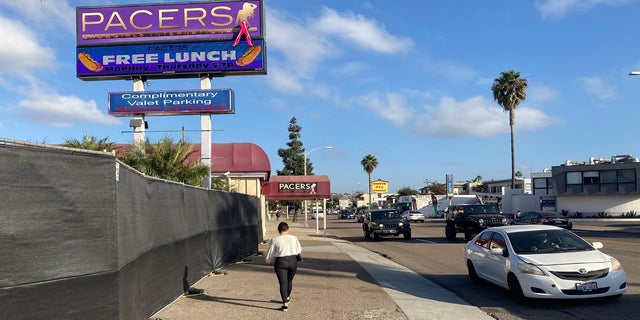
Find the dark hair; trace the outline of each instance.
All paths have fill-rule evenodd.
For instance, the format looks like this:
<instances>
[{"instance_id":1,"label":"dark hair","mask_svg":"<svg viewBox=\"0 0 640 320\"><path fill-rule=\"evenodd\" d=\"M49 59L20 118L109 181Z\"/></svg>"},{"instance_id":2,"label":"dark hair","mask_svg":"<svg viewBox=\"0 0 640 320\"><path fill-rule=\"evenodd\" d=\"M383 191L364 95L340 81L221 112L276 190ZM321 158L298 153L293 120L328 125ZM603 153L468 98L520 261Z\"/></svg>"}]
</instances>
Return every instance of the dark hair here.
<instances>
[{"instance_id":1,"label":"dark hair","mask_svg":"<svg viewBox=\"0 0 640 320\"><path fill-rule=\"evenodd\" d=\"M278 232L281 233L284 231L290 230L289 229L289 225L285 222L280 222L278 226Z\"/></svg>"}]
</instances>

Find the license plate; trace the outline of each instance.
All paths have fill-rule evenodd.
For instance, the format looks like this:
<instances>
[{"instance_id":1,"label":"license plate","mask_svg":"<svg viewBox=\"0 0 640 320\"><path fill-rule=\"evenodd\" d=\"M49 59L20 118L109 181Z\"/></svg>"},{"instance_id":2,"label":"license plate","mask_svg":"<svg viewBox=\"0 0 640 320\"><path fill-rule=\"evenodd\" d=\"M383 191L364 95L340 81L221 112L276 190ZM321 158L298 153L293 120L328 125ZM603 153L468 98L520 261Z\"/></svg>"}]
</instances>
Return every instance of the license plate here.
<instances>
[{"instance_id":1,"label":"license plate","mask_svg":"<svg viewBox=\"0 0 640 320\"><path fill-rule=\"evenodd\" d=\"M385 230L386 232L392 234L397 233L397 231L395 230Z\"/></svg>"},{"instance_id":2,"label":"license plate","mask_svg":"<svg viewBox=\"0 0 640 320\"><path fill-rule=\"evenodd\" d=\"M576 286L576 290L584 292L589 292L597 289L597 283L595 282L587 282L585 283L577 283Z\"/></svg>"}]
</instances>

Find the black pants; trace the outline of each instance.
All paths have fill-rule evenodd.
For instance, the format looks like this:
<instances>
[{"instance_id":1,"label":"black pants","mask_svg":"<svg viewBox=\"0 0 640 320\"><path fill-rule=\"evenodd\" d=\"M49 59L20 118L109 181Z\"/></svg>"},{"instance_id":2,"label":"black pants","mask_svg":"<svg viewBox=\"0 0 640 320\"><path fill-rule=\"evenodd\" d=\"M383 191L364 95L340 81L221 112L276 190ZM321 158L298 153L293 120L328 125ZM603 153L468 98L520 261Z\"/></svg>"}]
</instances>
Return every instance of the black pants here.
<instances>
[{"instance_id":1,"label":"black pants","mask_svg":"<svg viewBox=\"0 0 640 320\"><path fill-rule=\"evenodd\" d=\"M295 255L293 256L277 257L274 264L274 268L278 279L279 285L279 289L280 293L283 303L285 303L290 295L292 290L293 282L294 277L297 270L297 260Z\"/></svg>"}]
</instances>

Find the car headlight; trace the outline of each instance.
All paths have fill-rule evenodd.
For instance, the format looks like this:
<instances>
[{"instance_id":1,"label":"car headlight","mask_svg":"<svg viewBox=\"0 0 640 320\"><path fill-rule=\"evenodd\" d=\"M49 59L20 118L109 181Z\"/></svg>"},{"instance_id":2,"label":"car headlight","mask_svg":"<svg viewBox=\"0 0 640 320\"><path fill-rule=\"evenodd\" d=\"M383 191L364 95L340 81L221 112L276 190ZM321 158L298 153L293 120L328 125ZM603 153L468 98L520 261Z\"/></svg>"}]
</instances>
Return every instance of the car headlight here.
<instances>
[{"instance_id":1,"label":"car headlight","mask_svg":"<svg viewBox=\"0 0 640 320\"><path fill-rule=\"evenodd\" d=\"M379 224L378 227L379 228L381 229L384 228L384 224Z\"/></svg>"},{"instance_id":2,"label":"car headlight","mask_svg":"<svg viewBox=\"0 0 640 320\"><path fill-rule=\"evenodd\" d=\"M477 220L478 224L481 226L483 226L485 223L484 219L481 218Z\"/></svg>"},{"instance_id":3,"label":"car headlight","mask_svg":"<svg viewBox=\"0 0 640 320\"><path fill-rule=\"evenodd\" d=\"M502 224L507 224L507 219L506 218L502 218Z\"/></svg>"},{"instance_id":4,"label":"car headlight","mask_svg":"<svg viewBox=\"0 0 640 320\"><path fill-rule=\"evenodd\" d=\"M623 268L620 262L616 259L612 257L611 258L611 270L614 271L618 271L623 269Z\"/></svg>"},{"instance_id":5,"label":"car headlight","mask_svg":"<svg viewBox=\"0 0 640 320\"><path fill-rule=\"evenodd\" d=\"M399 227L401 227L405 224L402 222L401 222L399 223Z\"/></svg>"},{"instance_id":6,"label":"car headlight","mask_svg":"<svg viewBox=\"0 0 640 320\"><path fill-rule=\"evenodd\" d=\"M532 264L525 263L521 263L519 264L518 265L518 269L521 273L525 274L540 275L546 275L541 269L536 266Z\"/></svg>"}]
</instances>

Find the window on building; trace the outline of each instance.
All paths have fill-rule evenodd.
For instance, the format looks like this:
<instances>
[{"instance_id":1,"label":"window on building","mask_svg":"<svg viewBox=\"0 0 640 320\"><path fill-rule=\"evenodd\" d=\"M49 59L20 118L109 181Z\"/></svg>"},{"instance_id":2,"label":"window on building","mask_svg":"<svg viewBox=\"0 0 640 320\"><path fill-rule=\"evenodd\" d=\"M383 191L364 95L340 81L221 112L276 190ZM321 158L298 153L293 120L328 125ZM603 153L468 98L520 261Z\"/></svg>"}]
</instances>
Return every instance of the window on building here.
<instances>
[{"instance_id":1,"label":"window on building","mask_svg":"<svg viewBox=\"0 0 640 320\"><path fill-rule=\"evenodd\" d=\"M601 183L610 184L614 183L613 184L617 183L617 170L603 170L605 171L600 171L600 175Z\"/></svg>"},{"instance_id":2,"label":"window on building","mask_svg":"<svg viewBox=\"0 0 640 320\"><path fill-rule=\"evenodd\" d=\"M599 184L600 182L599 171L586 171L584 172L583 173L583 178L584 184Z\"/></svg>"},{"instance_id":3,"label":"window on building","mask_svg":"<svg viewBox=\"0 0 640 320\"><path fill-rule=\"evenodd\" d=\"M574 172L566 172L566 191L574 193L591 192L594 190L598 192L612 193L617 192L634 192L637 190L636 169L623 169L619 170L586 171ZM545 183L534 180L534 188Z\"/></svg>"},{"instance_id":4,"label":"window on building","mask_svg":"<svg viewBox=\"0 0 640 320\"><path fill-rule=\"evenodd\" d=\"M567 184L582 184L582 172L568 172L566 173L567 177Z\"/></svg>"},{"instance_id":5,"label":"window on building","mask_svg":"<svg viewBox=\"0 0 640 320\"><path fill-rule=\"evenodd\" d=\"M533 178L533 193L536 194L542 194L546 195L552 193L552 185L550 176L545 178Z\"/></svg>"}]
</instances>

